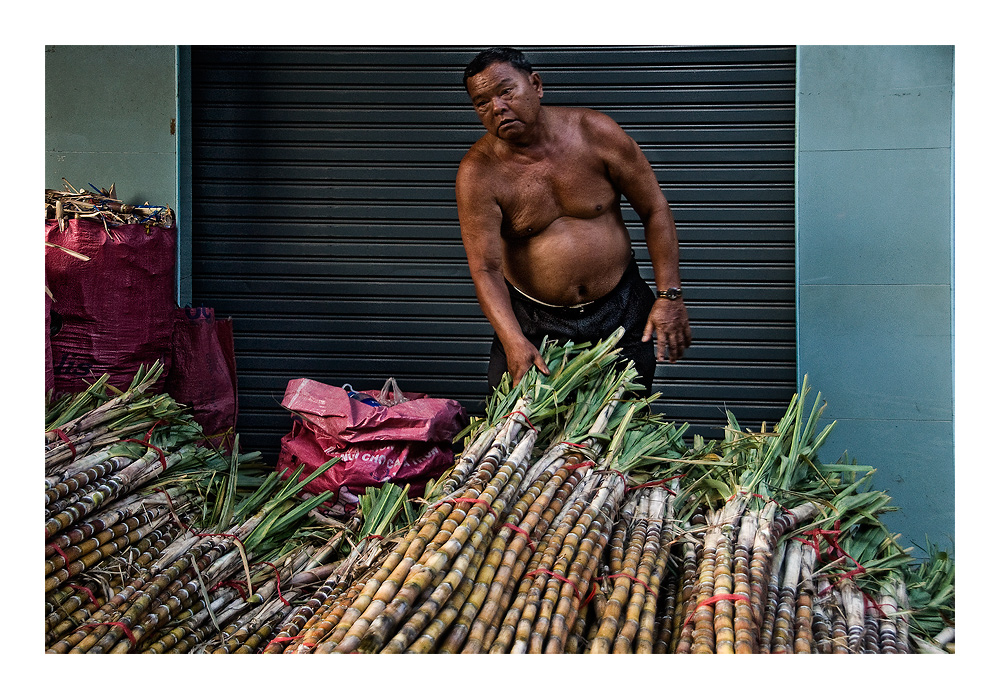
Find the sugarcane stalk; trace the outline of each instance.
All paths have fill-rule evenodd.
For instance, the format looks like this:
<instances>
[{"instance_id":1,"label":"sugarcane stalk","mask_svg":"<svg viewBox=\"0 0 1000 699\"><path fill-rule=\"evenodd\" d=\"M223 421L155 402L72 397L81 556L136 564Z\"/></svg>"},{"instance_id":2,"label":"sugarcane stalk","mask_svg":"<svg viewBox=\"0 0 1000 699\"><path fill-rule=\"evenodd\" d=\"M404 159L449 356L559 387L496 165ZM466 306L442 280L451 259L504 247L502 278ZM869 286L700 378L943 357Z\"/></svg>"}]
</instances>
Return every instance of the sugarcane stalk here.
<instances>
[{"instance_id":1,"label":"sugarcane stalk","mask_svg":"<svg viewBox=\"0 0 1000 699\"><path fill-rule=\"evenodd\" d=\"M525 564L522 557L518 557L516 573L511 579L501 598L500 610L504 610L501 623L488 633L484 647L488 647L491 654L502 654L511 653L520 630L523 634L525 643L534 620L535 606L530 603L538 581L536 570L546 570L561 544L563 538L579 513L579 509L575 507L589 481L588 476L578 480L572 491L554 499L545 513L551 523L533 551L524 551L521 555L530 554ZM562 523L571 520L565 528ZM572 482L567 478L566 487ZM522 621L526 626L522 632Z\"/></svg>"},{"instance_id":2,"label":"sugarcane stalk","mask_svg":"<svg viewBox=\"0 0 1000 699\"><path fill-rule=\"evenodd\" d=\"M472 591L475 576L485 557L485 549L481 547L475 547L468 571L469 574L463 577L455 589L455 593L441 611L426 625L418 638L404 651L409 654L434 652L444 634L459 616L462 607ZM446 653L449 649L439 649L438 652Z\"/></svg>"},{"instance_id":3,"label":"sugarcane stalk","mask_svg":"<svg viewBox=\"0 0 1000 699\"><path fill-rule=\"evenodd\" d=\"M879 653L884 654L897 654L897 620L899 616L899 607L895 595L896 586L892 580L887 579L882 582L880 590L880 601L878 608L880 613L879 624Z\"/></svg>"},{"instance_id":4,"label":"sugarcane stalk","mask_svg":"<svg viewBox=\"0 0 1000 699\"><path fill-rule=\"evenodd\" d=\"M753 592L751 579L752 551L758 532L759 514L747 513L742 516L737 542L734 548L733 565L733 592L737 597L734 603L734 653L739 654L755 654L758 649L758 625L754 618L751 601Z\"/></svg>"},{"instance_id":5,"label":"sugarcane stalk","mask_svg":"<svg viewBox=\"0 0 1000 699\"><path fill-rule=\"evenodd\" d=\"M530 430L498 470L496 475L482 491L477 500L464 515L451 537L414 575L409 576L388 605L372 622L357 643L357 649L362 652L377 652L382 649L388 636L400 623L403 618L413 607L414 603L432 581L460 552L487 512L492 510L494 500L517 469L522 468L534 445L536 433Z\"/></svg>"},{"instance_id":6,"label":"sugarcane stalk","mask_svg":"<svg viewBox=\"0 0 1000 699\"><path fill-rule=\"evenodd\" d=\"M762 654L770 654L774 635L778 602L782 584L782 565L786 556L787 540L782 539L775 547L767 585L767 591L763 606L763 611L758 652Z\"/></svg>"},{"instance_id":7,"label":"sugarcane stalk","mask_svg":"<svg viewBox=\"0 0 1000 699\"><path fill-rule=\"evenodd\" d=\"M793 653L795 607L796 593L801 574L802 544L794 538L788 541L782 566L782 581L779 593L774 626L770 649L771 654Z\"/></svg>"},{"instance_id":8,"label":"sugarcane stalk","mask_svg":"<svg viewBox=\"0 0 1000 699\"><path fill-rule=\"evenodd\" d=\"M517 654L529 652L529 645L547 582L551 578L557 557L561 551L565 540L570 534L586 508L585 493L592 492L595 474L591 473L581 483L581 487L574 493L558 521L554 522L554 529L546 538L540 547L538 560L532 560L521 589L518 595L522 600L520 604L520 617L514 630L513 644L508 652Z\"/></svg>"},{"instance_id":9,"label":"sugarcane stalk","mask_svg":"<svg viewBox=\"0 0 1000 699\"><path fill-rule=\"evenodd\" d=\"M800 577L797 601L795 612L793 649L796 654L811 654L813 650L814 640L813 636L814 600L815 589L813 579L814 566L816 558L816 550L810 546L802 546Z\"/></svg>"},{"instance_id":10,"label":"sugarcane stalk","mask_svg":"<svg viewBox=\"0 0 1000 699\"><path fill-rule=\"evenodd\" d=\"M901 579L896 579L894 591L900 613L897 619L896 650L898 654L908 654L911 652L909 630L909 617L910 613L909 604L909 598L905 582Z\"/></svg>"},{"instance_id":11,"label":"sugarcane stalk","mask_svg":"<svg viewBox=\"0 0 1000 699\"><path fill-rule=\"evenodd\" d=\"M663 490L664 502L662 519L656 526L658 539L656 553L648 582L650 590L645 596L643 609L640 619L635 649L636 654L653 654L659 641L663 620L660 609L672 610L674 602L670 601L665 605L660 602L661 592L667 599L676 595L676 579L673 580L673 591L666 589L671 586L668 580L668 565L671 553L671 528L667 525L674 520L674 504L675 492L667 490ZM663 639L663 646L661 652L666 648L667 639ZM672 483L675 488L678 482L676 478ZM667 619L667 630L671 622Z\"/></svg>"},{"instance_id":12,"label":"sugarcane stalk","mask_svg":"<svg viewBox=\"0 0 1000 699\"><path fill-rule=\"evenodd\" d=\"M521 584L523 574L530 564L537 568L536 558L540 558L551 533L550 527L578 487L582 484L584 474L582 470L567 471L561 467L546 485L544 491L532 504L526 516L517 525L526 534L513 537L504 552L502 561L492 582L486 599L470 629L469 637L462 649L463 653L479 653L486 649L490 652L506 653L513 640L514 631L523 607L523 597L511 607L511 600ZM497 640L502 628L499 621L503 622L504 638ZM530 586L531 581L527 578L523 582L525 587ZM494 642L499 643L494 651Z\"/></svg>"},{"instance_id":13,"label":"sugarcane stalk","mask_svg":"<svg viewBox=\"0 0 1000 699\"><path fill-rule=\"evenodd\" d=\"M851 577L842 577L837 586L841 596L847 628L847 644L850 653L861 653L864 638L865 620L863 595Z\"/></svg>"},{"instance_id":14,"label":"sugarcane stalk","mask_svg":"<svg viewBox=\"0 0 1000 699\"><path fill-rule=\"evenodd\" d=\"M828 604L824 607L831 622L831 645L833 654L850 654L848 626L844 610L843 596L837 586L830 589Z\"/></svg>"},{"instance_id":15,"label":"sugarcane stalk","mask_svg":"<svg viewBox=\"0 0 1000 699\"><path fill-rule=\"evenodd\" d=\"M450 569L424 602L416 609L396 635L383 648L382 653L400 653L408 649L426 624L430 623L442 609L465 578L473 561L478 557L480 562L485 556L484 546L489 544L489 538L498 515L506 510L506 503L516 492L530 455L534 440L533 436L522 441L509 458L513 463L513 472L507 482L493 500L490 509L484 513L477 527L453 561L449 562ZM435 634L430 634L429 638L436 640ZM471 591L472 579L468 585ZM436 628L438 635L441 629Z\"/></svg>"},{"instance_id":16,"label":"sugarcane stalk","mask_svg":"<svg viewBox=\"0 0 1000 699\"><path fill-rule=\"evenodd\" d=\"M564 633L558 624L554 624L545 652L583 653L589 642L583 639L586 632L585 617L587 610L580 607L586 601L574 596L570 597L564 593L560 600L560 606L556 611L555 620L565 618L564 627L568 631L572 628L572 633ZM582 572L578 574L572 570L570 579L574 581L574 588L582 591L592 589L595 577L601 563L601 555L609 540L611 524L607 522L588 532L588 541L597 537L592 546L592 550L580 566ZM570 641L578 638L574 648L570 648ZM607 517L600 518L606 521Z\"/></svg>"},{"instance_id":17,"label":"sugarcane stalk","mask_svg":"<svg viewBox=\"0 0 1000 699\"><path fill-rule=\"evenodd\" d=\"M567 538L554 568L567 581L562 581L554 577L548 581L540 610L540 622L536 622L532 637L535 642L531 652L562 653L568 636L575 623L584 596L591 587L591 578L598 565L609 536L612 522L619 509L625 493L625 485L620 479L610 475L604 477L596 498L590 501ZM574 546L574 539L582 543Z\"/></svg>"},{"instance_id":18,"label":"sugarcane stalk","mask_svg":"<svg viewBox=\"0 0 1000 699\"><path fill-rule=\"evenodd\" d=\"M734 587L732 542L734 534L733 520L737 520L743 507L743 499L735 495L726 504L721 513L721 526L716 545L713 598L715 597L713 622L715 654L735 654L735 630L734 626L735 608L734 601L730 599Z\"/></svg>"},{"instance_id":19,"label":"sugarcane stalk","mask_svg":"<svg viewBox=\"0 0 1000 699\"><path fill-rule=\"evenodd\" d=\"M862 648L861 652L864 654L878 654L880 649L879 644L879 615L877 607L870 603L866 596L864 598L864 627L862 641Z\"/></svg>"},{"instance_id":20,"label":"sugarcane stalk","mask_svg":"<svg viewBox=\"0 0 1000 699\"><path fill-rule=\"evenodd\" d=\"M699 567L696 604L690 619L693 623L691 647L691 653L715 653L714 608L709 601L714 595L715 587L715 573L717 545L721 534L720 527L722 512L718 511L713 514L709 521L710 528L705 534Z\"/></svg>"},{"instance_id":21,"label":"sugarcane stalk","mask_svg":"<svg viewBox=\"0 0 1000 699\"><path fill-rule=\"evenodd\" d=\"M689 536L682 541L682 553L681 590L677 596L675 613L673 617L670 650L674 654L689 654L692 640L693 627L686 621L693 614L697 600L697 591L699 556L701 545L697 540Z\"/></svg>"},{"instance_id":22,"label":"sugarcane stalk","mask_svg":"<svg viewBox=\"0 0 1000 699\"><path fill-rule=\"evenodd\" d=\"M624 616L613 645L613 652L620 654L632 652L632 648L640 629L640 619L649 599L655 603L655 588L651 585L653 569L659 550L663 511L666 504L665 491L655 487L645 499L645 505L642 509L644 535L641 554L633 575L636 579L632 583ZM647 652L651 651L651 640L648 645Z\"/></svg>"},{"instance_id":23,"label":"sugarcane stalk","mask_svg":"<svg viewBox=\"0 0 1000 699\"><path fill-rule=\"evenodd\" d=\"M167 516L163 514L151 522L146 523L130 531L126 529L121 535L90 551L55 570L45 580L45 591L49 592L69 579L95 565L105 558L109 558L152 534L159 527L165 523Z\"/></svg>"}]
</instances>

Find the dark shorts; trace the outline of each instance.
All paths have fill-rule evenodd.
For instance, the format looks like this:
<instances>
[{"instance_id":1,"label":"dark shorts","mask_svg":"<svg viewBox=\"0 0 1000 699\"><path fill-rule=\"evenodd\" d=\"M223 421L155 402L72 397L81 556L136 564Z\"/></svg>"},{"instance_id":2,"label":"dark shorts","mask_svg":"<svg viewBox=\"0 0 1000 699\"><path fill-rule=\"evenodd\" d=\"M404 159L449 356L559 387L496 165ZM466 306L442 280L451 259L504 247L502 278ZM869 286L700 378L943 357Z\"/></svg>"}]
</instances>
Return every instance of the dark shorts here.
<instances>
[{"instance_id":1,"label":"dark shorts","mask_svg":"<svg viewBox=\"0 0 1000 699\"><path fill-rule=\"evenodd\" d=\"M617 286L604 297L578 308L546 306L530 299L508 283L513 311L525 336L538 347L545 337L561 343L571 340L578 342L597 342L605 339L620 326L626 330L618 346L622 348L621 357L633 361L639 374L637 381L645 386L646 395L650 394L656 366L654 340L642 342L642 335L655 298L647 283L641 277L637 263L633 258ZM495 389L507 368L506 355L498 337L494 334L488 373L490 387Z\"/></svg>"}]
</instances>

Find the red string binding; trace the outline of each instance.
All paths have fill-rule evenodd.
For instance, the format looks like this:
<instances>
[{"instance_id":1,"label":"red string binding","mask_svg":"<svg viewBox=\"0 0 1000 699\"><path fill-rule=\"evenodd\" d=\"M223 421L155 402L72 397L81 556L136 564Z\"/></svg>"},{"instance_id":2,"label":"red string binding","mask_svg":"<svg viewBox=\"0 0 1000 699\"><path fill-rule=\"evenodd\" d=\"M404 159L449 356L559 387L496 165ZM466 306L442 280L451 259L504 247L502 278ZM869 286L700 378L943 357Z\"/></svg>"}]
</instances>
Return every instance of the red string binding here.
<instances>
[{"instance_id":1,"label":"red string binding","mask_svg":"<svg viewBox=\"0 0 1000 699\"><path fill-rule=\"evenodd\" d=\"M503 526L511 529L517 533L523 535L527 541L527 543L531 549L532 553L534 554L536 547L535 542L531 538L527 531L513 524L509 523L505 523Z\"/></svg>"},{"instance_id":2,"label":"red string binding","mask_svg":"<svg viewBox=\"0 0 1000 699\"><path fill-rule=\"evenodd\" d=\"M76 458L77 454L75 445L69 437L60 429L56 428L51 431L58 436L62 441L68 445L71 451L71 460Z\"/></svg>"},{"instance_id":3,"label":"red string binding","mask_svg":"<svg viewBox=\"0 0 1000 699\"><path fill-rule=\"evenodd\" d=\"M519 411L513 411L504 416L500 419L502 420L515 415L519 415L523 418L525 422L533 431L537 432L539 431L531 422L527 415L523 411L517 410Z\"/></svg>"},{"instance_id":4,"label":"red string binding","mask_svg":"<svg viewBox=\"0 0 1000 699\"><path fill-rule=\"evenodd\" d=\"M137 443L155 451L158 455L161 465L165 471L167 467L166 460L163 450L149 442L144 440L134 439L124 439L123 442Z\"/></svg>"},{"instance_id":5,"label":"red string binding","mask_svg":"<svg viewBox=\"0 0 1000 699\"><path fill-rule=\"evenodd\" d=\"M276 590L278 598L287 606L292 606L282 595L280 585L280 575L277 567L273 563L265 561L263 561L258 564L263 564L271 567L275 571L276 579Z\"/></svg>"},{"instance_id":6,"label":"red string binding","mask_svg":"<svg viewBox=\"0 0 1000 699\"><path fill-rule=\"evenodd\" d=\"M59 546L53 543L54 544L50 544L55 552L62 558L64 562L64 566L68 569L70 562L67 555L63 551Z\"/></svg>"},{"instance_id":7,"label":"red string binding","mask_svg":"<svg viewBox=\"0 0 1000 699\"><path fill-rule=\"evenodd\" d=\"M650 481L627 488L628 493L629 492L644 488L660 486L674 479L675 478L664 478L658 480ZM670 488L664 486L664 489L670 494L675 496L678 494Z\"/></svg>"},{"instance_id":8,"label":"red string binding","mask_svg":"<svg viewBox=\"0 0 1000 699\"><path fill-rule=\"evenodd\" d=\"M645 587L650 594L656 596L657 594L646 582L636 577L626 573L618 573L604 576L600 579L612 579L620 577L624 577L641 584Z\"/></svg>"},{"instance_id":9,"label":"red string binding","mask_svg":"<svg viewBox=\"0 0 1000 699\"><path fill-rule=\"evenodd\" d=\"M265 650L272 645L277 644L298 640L305 638L306 637L301 635L299 636L294 636L288 637L276 638L272 640L265 646Z\"/></svg>"},{"instance_id":10,"label":"red string binding","mask_svg":"<svg viewBox=\"0 0 1000 699\"><path fill-rule=\"evenodd\" d=\"M551 570L547 569L539 568L524 574L524 577L533 577L539 574L544 573L555 579L567 584L573 587L575 597L582 600L582 596L575 583L567 578Z\"/></svg>"},{"instance_id":11,"label":"red string binding","mask_svg":"<svg viewBox=\"0 0 1000 699\"><path fill-rule=\"evenodd\" d=\"M732 601L749 601L749 597L744 594L722 594L710 597L698 604L693 612L685 619L684 626L686 626L690 624L698 609L705 606L712 605L719 601L725 600Z\"/></svg>"},{"instance_id":12,"label":"red string binding","mask_svg":"<svg viewBox=\"0 0 1000 699\"><path fill-rule=\"evenodd\" d=\"M120 627L134 648L137 642L135 637L130 628L122 622L101 622L99 623L84 624L77 629L79 630L98 627L102 625Z\"/></svg>"},{"instance_id":13,"label":"red string binding","mask_svg":"<svg viewBox=\"0 0 1000 699\"><path fill-rule=\"evenodd\" d=\"M75 590L86 593L89 598L91 602L96 608L100 608L100 605L97 600L92 590L85 586L70 584L69 587Z\"/></svg>"}]
</instances>

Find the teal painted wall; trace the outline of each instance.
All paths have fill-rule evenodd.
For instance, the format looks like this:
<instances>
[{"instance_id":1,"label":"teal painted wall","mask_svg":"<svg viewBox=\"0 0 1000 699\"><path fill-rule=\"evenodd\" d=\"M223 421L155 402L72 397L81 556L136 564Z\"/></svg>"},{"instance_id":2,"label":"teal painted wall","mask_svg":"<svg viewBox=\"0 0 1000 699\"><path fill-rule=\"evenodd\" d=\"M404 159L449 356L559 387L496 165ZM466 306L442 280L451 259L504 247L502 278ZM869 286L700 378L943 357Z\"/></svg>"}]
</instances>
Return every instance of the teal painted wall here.
<instances>
[{"instance_id":1,"label":"teal painted wall","mask_svg":"<svg viewBox=\"0 0 1000 699\"><path fill-rule=\"evenodd\" d=\"M859 463L876 467L875 486L888 492L900 510L882 518L904 545L953 547L955 523L953 249L953 141L954 49L950 46L800 46L798 55L797 198L798 369L827 401L826 417L838 422L820 458L831 463L845 451Z\"/></svg>"},{"instance_id":2,"label":"teal painted wall","mask_svg":"<svg viewBox=\"0 0 1000 699\"><path fill-rule=\"evenodd\" d=\"M177 127L176 50L174 46L132 46L56 45L45 47L45 188L63 190L62 177L78 189L116 185L117 198L134 205L145 203L176 209L177 175Z\"/></svg>"}]
</instances>

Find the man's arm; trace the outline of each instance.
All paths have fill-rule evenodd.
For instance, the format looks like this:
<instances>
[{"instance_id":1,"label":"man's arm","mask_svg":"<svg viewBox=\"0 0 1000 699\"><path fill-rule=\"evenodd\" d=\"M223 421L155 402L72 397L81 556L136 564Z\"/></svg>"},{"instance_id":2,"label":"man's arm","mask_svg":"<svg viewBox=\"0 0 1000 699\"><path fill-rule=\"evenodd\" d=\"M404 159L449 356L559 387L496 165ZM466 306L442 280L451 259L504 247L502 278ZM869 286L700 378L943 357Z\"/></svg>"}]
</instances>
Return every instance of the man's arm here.
<instances>
[{"instance_id":1,"label":"man's arm","mask_svg":"<svg viewBox=\"0 0 1000 699\"><path fill-rule=\"evenodd\" d=\"M642 222L645 239L652 263L657 290L680 288L679 251L675 223L669 205L660 188L652 168L636 142L623 131L611 118L594 111L588 127L593 137L602 144L610 178L636 212ZM643 341L650 341L655 330L657 346L657 358L662 362L669 348L669 360L671 364L683 356L684 350L690 346L691 334L687 311L683 299L672 300L657 298L651 311L644 332Z\"/></svg>"},{"instance_id":2,"label":"man's arm","mask_svg":"<svg viewBox=\"0 0 1000 699\"><path fill-rule=\"evenodd\" d=\"M515 386L533 364L545 375L549 373L538 349L525 337L513 312L509 292L504 279L502 263L502 243L500 235L502 213L496 200L491 194L485 178L481 176L476 163L467 157L460 165L456 182L456 198L462 239L480 307L496 332L507 356L508 370Z\"/></svg>"}]
</instances>

